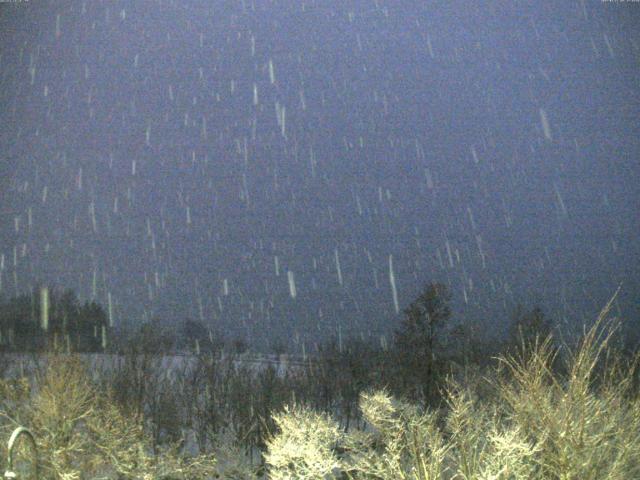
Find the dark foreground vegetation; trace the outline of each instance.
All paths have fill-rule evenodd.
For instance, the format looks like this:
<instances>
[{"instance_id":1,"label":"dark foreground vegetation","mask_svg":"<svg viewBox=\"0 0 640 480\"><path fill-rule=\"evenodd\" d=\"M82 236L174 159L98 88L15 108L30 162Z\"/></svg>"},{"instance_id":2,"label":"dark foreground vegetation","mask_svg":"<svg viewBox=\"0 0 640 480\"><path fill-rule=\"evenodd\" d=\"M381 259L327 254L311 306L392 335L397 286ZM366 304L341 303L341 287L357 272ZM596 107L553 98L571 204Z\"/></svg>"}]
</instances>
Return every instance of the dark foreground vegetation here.
<instances>
[{"instance_id":1,"label":"dark foreground vegetation","mask_svg":"<svg viewBox=\"0 0 640 480\"><path fill-rule=\"evenodd\" d=\"M67 352L70 342L57 345L58 351L34 351L33 372L26 369L14 355L4 353L0 384L0 432L5 440L18 424L33 430L40 450L41 479L98 478L229 478L320 479L324 478L393 479L640 479L640 405L637 349L614 339L619 325L606 319L610 302L590 330L573 346L554 341L551 325L538 308L515 316L508 339L500 343L484 342L468 328L445 329L451 317L446 287L431 283L405 311L405 317L387 350L357 339L325 343L311 362L279 372L272 366L257 371L239 361L242 349L238 344L225 356L217 355L215 339L191 325L191 336L200 354L167 370L164 357L158 354L171 338L147 325L119 346L119 360L108 365L88 364L85 357ZM4 466L7 452L2 445L0 460Z\"/></svg>"}]
</instances>

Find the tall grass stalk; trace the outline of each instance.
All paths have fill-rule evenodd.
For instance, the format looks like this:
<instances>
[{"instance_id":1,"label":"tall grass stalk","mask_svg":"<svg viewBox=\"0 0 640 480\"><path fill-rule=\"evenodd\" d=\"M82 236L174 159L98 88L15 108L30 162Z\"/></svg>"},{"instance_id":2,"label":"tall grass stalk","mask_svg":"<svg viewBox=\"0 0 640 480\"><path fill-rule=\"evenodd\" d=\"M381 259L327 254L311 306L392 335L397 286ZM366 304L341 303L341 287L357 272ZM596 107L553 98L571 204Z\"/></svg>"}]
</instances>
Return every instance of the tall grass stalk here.
<instances>
[{"instance_id":1,"label":"tall grass stalk","mask_svg":"<svg viewBox=\"0 0 640 480\"><path fill-rule=\"evenodd\" d=\"M53 355L47 357L46 365L32 384L24 378L14 381L0 380L0 411L1 431L5 434L19 425L24 425L34 434L39 452L41 480L61 480L106 478L153 479L166 477L186 479L203 479L215 474L215 458L206 455L189 458L182 456L178 444L171 445L160 455L154 457L149 439L144 433L142 416L125 413L117 407L111 392L101 390L92 384L85 363L76 355Z\"/></svg>"},{"instance_id":2,"label":"tall grass stalk","mask_svg":"<svg viewBox=\"0 0 640 480\"><path fill-rule=\"evenodd\" d=\"M275 418L279 429L268 442L265 458L272 479L320 478L324 479L483 480L555 479L560 480L618 480L640 478L640 396L634 380L640 360L639 353L626 363L618 356L610 354L610 340L619 327L619 322L606 320L615 295L602 310L593 326L584 334L575 351L565 357L564 375L558 371L556 357L560 351L552 347L552 336L523 345L519 354L500 355L492 375L486 374L482 379L495 393L481 401L472 389L449 377L446 389L447 405L442 422L434 411L420 409L392 397L385 391L364 393L360 398L360 406L369 429L338 432L335 422L306 408L287 409Z\"/></svg>"}]
</instances>

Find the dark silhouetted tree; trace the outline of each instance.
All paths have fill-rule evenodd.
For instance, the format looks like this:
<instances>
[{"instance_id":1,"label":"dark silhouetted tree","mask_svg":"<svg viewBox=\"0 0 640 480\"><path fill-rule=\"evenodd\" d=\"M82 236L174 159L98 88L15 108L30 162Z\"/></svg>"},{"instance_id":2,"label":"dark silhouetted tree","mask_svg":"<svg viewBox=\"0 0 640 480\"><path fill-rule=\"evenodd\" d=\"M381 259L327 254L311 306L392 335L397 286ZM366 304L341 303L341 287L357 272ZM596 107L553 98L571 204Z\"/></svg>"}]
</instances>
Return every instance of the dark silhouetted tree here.
<instances>
[{"instance_id":1,"label":"dark silhouetted tree","mask_svg":"<svg viewBox=\"0 0 640 480\"><path fill-rule=\"evenodd\" d=\"M431 283L426 285L419 297L404 310L405 317L402 321L400 328L395 333L395 349L402 380L402 387L410 395L417 395L427 404L434 400L441 363L438 357L438 351L444 332L443 328L451 318L451 310L449 306L450 296L445 285L438 283Z\"/></svg>"},{"instance_id":2,"label":"dark silhouetted tree","mask_svg":"<svg viewBox=\"0 0 640 480\"><path fill-rule=\"evenodd\" d=\"M514 354L519 356L523 354L528 355L532 353L535 344L541 345L547 338L550 334L552 336L551 343L552 350L555 354L551 367L556 373L564 373L564 367L560 353L560 343L557 338L553 335L553 322L545 316L542 309L536 306L529 311L525 311L521 305L518 305L513 314L507 333L505 344L502 350L506 353Z\"/></svg>"},{"instance_id":3,"label":"dark silhouetted tree","mask_svg":"<svg viewBox=\"0 0 640 480\"><path fill-rule=\"evenodd\" d=\"M102 351L102 343L103 327L106 340L110 333L105 310L98 304L92 301L81 304L71 289L61 292L54 289L49 290L48 323L45 331L41 322L40 288L33 288L31 293L8 299L0 304L0 344L4 350L30 351L54 348L64 348L66 344L72 351Z\"/></svg>"},{"instance_id":4,"label":"dark silhouetted tree","mask_svg":"<svg viewBox=\"0 0 640 480\"><path fill-rule=\"evenodd\" d=\"M231 345L231 349L232 353L238 354L242 354L248 351L248 344L244 338L240 337L237 337L232 340Z\"/></svg>"},{"instance_id":5,"label":"dark silhouetted tree","mask_svg":"<svg viewBox=\"0 0 640 480\"><path fill-rule=\"evenodd\" d=\"M211 352L215 349L213 342L215 339L208 329L199 321L191 319L187 319L183 322L180 334L179 345L180 349L196 353L206 353Z\"/></svg>"},{"instance_id":6,"label":"dark silhouetted tree","mask_svg":"<svg viewBox=\"0 0 640 480\"><path fill-rule=\"evenodd\" d=\"M518 305L513 313L507 336L507 343L509 346L522 345L523 340L525 345L528 345L535 342L536 336L541 344L548 335L552 333L552 324L550 320L546 318L540 307L535 307L527 313L522 306Z\"/></svg>"}]
</instances>

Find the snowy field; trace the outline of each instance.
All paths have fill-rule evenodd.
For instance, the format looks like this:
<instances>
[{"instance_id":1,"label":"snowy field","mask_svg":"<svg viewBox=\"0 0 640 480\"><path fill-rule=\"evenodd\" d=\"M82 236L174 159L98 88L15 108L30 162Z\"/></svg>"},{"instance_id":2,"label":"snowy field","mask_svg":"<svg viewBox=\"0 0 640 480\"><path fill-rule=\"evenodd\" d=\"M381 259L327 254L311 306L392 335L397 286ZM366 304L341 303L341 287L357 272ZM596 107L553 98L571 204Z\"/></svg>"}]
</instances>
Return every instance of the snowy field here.
<instances>
[{"instance_id":1,"label":"snowy field","mask_svg":"<svg viewBox=\"0 0 640 480\"><path fill-rule=\"evenodd\" d=\"M305 358L283 355L260 355L247 353L233 356L233 364L236 369L246 368L257 373L271 367L275 369L277 375L282 378L288 372L301 371L305 366L309 366L314 361L309 357ZM6 369L1 373L5 376L13 376L30 375L38 364L43 367L46 358L40 354L23 353L6 353L1 356ZM196 365L198 357L191 354L159 355L144 355L148 358L152 357L154 361L159 361L158 366L170 376L175 378L175 374ZM98 372L124 366L125 356L117 354L88 353L79 355L83 360L87 362L92 372ZM230 357L226 355L219 355L217 358L219 362L226 363Z\"/></svg>"}]
</instances>

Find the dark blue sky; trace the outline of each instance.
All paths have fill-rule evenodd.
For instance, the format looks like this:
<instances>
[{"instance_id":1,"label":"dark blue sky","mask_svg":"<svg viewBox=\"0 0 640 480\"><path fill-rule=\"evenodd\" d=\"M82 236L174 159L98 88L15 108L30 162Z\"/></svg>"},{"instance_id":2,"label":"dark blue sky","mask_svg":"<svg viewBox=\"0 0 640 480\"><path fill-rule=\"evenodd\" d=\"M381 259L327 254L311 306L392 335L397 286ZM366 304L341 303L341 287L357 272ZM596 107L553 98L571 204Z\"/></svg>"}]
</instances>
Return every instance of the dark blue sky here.
<instances>
[{"instance_id":1,"label":"dark blue sky","mask_svg":"<svg viewBox=\"0 0 640 480\"><path fill-rule=\"evenodd\" d=\"M516 303L539 305L553 318L570 327L592 319L622 281L622 289L615 313L631 325L639 321L640 145L640 5L634 3L572 2L448 2L438 5L420 1L237 1L39 2L0 4L0 274L2 295L10 296L40 282L76 290L83 299L94 298L110 308L116 325L157 317L169 322L198 318L231 336L243 335L260 348L275 339L308 343L340 332L380 336L398 323L394 293L401 312L429 280L450 284L455 317L501 334Z\"/></svg>"}]
</instances>

